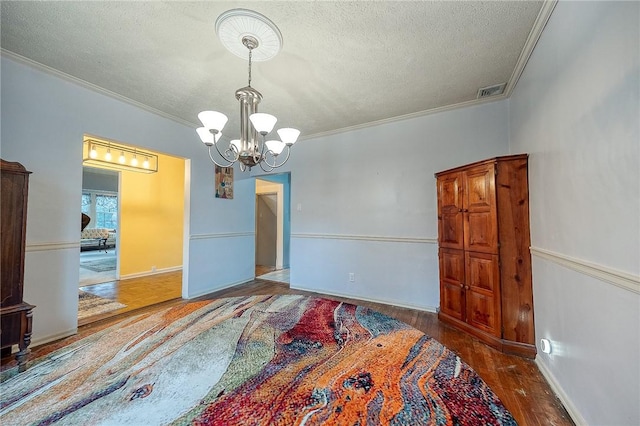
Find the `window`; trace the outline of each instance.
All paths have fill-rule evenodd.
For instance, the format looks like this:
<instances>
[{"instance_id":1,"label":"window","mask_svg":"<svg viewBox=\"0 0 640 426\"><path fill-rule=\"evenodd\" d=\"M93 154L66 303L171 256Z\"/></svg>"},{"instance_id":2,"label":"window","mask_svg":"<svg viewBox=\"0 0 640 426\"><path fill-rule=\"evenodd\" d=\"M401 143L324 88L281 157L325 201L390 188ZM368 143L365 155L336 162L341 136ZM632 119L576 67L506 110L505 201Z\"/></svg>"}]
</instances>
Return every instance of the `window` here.
<instances>
[{"instance_id":1,"label":"window","mask_svg":"<svg viewBox=\"0 0 640 426\"><path fill-rule=\"evenodd\" d=\"M81 212L86 214L90 216L91 218L91 210L92 198L90 193L83 192L82 195L82 205Z\"/></svg>"},{"instance_id":2,"label":"window","mask_svg":"<svg viewBox=\"0 0 640 426\"><path fill-rule=\"evenodd\" d=\"M81 211L91 217L90 228L101 228L116 229L117 225L117 210L118 202L117 193L112 193L100 191L83 191L82 196L82 202Z\"/></svg>"},{"instance_id":3,"label":"window","mask_svg":"<svg viewBox=\"0 0 640 426\"><path fill-rule=\"evenodd\" d=\"M117 196L109 195L96 195L96 210L97 226L95 227L104 228L115 229L117 224Z\"/></svg>"}]
</instances>

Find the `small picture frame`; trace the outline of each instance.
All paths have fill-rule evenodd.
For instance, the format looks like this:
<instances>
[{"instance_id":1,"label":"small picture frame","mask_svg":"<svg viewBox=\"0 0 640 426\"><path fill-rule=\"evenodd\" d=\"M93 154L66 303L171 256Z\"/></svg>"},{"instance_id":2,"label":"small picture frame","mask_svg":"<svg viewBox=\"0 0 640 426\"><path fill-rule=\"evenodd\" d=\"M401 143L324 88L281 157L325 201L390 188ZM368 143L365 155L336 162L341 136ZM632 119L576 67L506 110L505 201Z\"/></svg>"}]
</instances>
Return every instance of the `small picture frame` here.
<instances>
[{"instance_id":1,"label":"small picture frame","mask_svg":"<svg viewBox=\"0 0 640 426\"><path fill-rule=\"evenodd\" d=\"M215 165L215 198L233 199L233 167L222 167Z\"/></svg>"}]
</instances>

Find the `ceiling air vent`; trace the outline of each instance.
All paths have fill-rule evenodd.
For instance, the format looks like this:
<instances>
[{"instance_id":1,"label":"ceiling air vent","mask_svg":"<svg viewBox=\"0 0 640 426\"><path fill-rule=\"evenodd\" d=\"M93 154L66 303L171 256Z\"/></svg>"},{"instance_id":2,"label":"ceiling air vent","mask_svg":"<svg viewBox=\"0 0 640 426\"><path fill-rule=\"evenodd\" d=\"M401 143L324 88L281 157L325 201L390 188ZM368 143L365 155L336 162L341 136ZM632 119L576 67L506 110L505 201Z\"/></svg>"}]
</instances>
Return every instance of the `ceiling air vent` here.
<instances>
[{"instance_id":1,"label":"ceiling air vent","mask_svg":"<svg viewBox=\"0 0 640 426\"><path fill-rule=\"evenodd\" d=\"M506 84L507 83L503 83L501 84L495 85L482 88L479 89L477 95L477 99L489 97L503 94Z\"/></svg>"}]
</instances>

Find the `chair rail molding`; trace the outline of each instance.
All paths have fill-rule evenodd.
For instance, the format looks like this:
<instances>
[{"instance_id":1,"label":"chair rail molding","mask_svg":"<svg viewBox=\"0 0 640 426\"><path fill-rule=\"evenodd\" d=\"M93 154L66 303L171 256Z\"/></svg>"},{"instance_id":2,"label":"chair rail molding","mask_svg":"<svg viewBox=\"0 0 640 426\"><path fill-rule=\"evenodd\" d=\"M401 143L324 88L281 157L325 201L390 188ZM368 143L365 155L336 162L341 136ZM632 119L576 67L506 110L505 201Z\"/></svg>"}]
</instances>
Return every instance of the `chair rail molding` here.
<instances>
[{"instance_id":1,"label":"chair rail molding","mask_svg":"<svg viewBox=\"0 0 640 426\"><path fill-rule=\"evenodd\" d=\"M533 247L529 247L532 255L555 263L573 270L635 293L640 295L640 276L617 270L593 263L541 248Z\"/></svg>"},{"instance_id":2,"label":"chair rail molding","mask_svg":"<svg viewBox=\"0 0 640 426\"><path fill-rule=\"evenodd\" d=\"M47 242L27 243L26 245L25 252L30 252L47 251L69 249L76 249L80 248L80 241L57 241L55 242Z\"/></svg>"},{"instance_id":3,"label":"chair rail molding","mask_svg":"<svg viewBox=\"0 0 640 426\"><path fill-rule=\"evenodd\" d=\"M233 238L240 237L255 236L255 232L251 231L247 232L223 233L218 233L198 234L194 234L190 235L189 239L192 240L215 239L222 238Z\"/></svg>"},{"instance_id":4,"label":"chair rail molding","mask_svg":"<svg viewBox=\"0 0 640 426\"><path fill-rule=\"evenodd\" d=\"M385 242L408 243L437 244L437 238L414 238L402 237L384 236L362 235L331 234L292 233L290 238L309 239L321 239L344 240L351 240L370 241Z\"/></svg>"}]
</instances>

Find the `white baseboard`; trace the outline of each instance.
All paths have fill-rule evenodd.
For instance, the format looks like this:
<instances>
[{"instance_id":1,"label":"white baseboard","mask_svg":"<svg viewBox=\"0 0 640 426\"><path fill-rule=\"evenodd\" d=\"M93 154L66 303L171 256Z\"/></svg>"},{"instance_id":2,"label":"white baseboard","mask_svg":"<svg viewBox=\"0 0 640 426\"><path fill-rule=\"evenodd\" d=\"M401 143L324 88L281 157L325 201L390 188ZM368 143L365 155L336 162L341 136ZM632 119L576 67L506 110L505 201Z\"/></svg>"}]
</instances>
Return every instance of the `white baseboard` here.
<instances>
[{"instance_id":1,"label":"white baseboard","mask_svg":"<svg viewBox=\"0 0 640 426\"><path fill-rule=\"evenodd\" d=\"M540 361L540 357L536 355L535 362L540 371L547 381L552 389L564 406L573 421L578 426L589 425L572 402L568 395L564 391L554 376L544 363Z\"/></svg>"},{"instance_id":2,"label":"white baseboard","mask_svg":"<svg viewBox=\"0 0 640 426\"><path fill-rule=\"evenodd\" d=\"M430 307L420 306L402 303L394 301L382 300L378 299L366 298L356 295L345 294L336 292L329 292L322 290L297 286L290 284L290 288L292 289L311 292L333 296L346 298L387 305L394 306L411 309L428 312L435 313L437 312L437 307Z\"/></svg>"},{"instance_id":3,"label":"white baseboard","mask_svg":"<svg viewBox=\"0 0 640 426\"><path fill-rule=\"evenodd\" d=\"M169 272L173 272L183 270L182 266L176 266L174 267L164 268L153 271L149 271L124 275L121 275L119 279L121 280L125 280L129 279L142 277L155 275Z\"/></svg>"},{"instance_id":4,"label":"white baseboard","mask_svg":"<svg viewBox=\"0 0 640 426\"><path fill-rule=\"evenodd\" d=\"M226 289L240 285L250 281L254 278L249 276L249 278L239 281L228 284L222 286L214 289L208 289L194 294L190 294L186 299L193 299L213 293Z\"/></svg>"},{"instance_id":5,"label":"white baseboard","mask_svg":"<svg viewBox=\"0 0 640 426\"><path fill-rule=\"evenodd\" d=\"M62 332L47 336L33 339L29 347L29 348L33 348L45 344L73 335L77 334L78 329L76 327Z\"/></svg>"}]
</instances>

